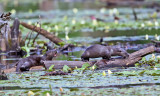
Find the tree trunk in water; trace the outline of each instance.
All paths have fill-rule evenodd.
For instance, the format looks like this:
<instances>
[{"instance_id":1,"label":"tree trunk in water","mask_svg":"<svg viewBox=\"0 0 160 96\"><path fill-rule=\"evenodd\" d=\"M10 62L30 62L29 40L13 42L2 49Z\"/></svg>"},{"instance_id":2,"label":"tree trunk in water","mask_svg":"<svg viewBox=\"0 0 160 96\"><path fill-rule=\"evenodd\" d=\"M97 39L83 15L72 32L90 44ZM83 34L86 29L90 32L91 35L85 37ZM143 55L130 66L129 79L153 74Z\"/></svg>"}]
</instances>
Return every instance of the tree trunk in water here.
<instances>
[{"instance_id":1,"label":"tree trunk in water","mask_svg":"<svg viewBox=\"0 0 160 96\"><path fill-rule=\"evenodd\" d=\"M21 48L19 47L20 45L21 34L19 30L19 20L17 19L15 19L13 25L12 29L11 30L9 25L8 21L9 23L11 13L6 13L8 14L2 14L0 17L0 44L2 47L0 50L0 51L4 52L12 50L13 51L17 51L17 49Z\"/></svg>"}]
</instances>

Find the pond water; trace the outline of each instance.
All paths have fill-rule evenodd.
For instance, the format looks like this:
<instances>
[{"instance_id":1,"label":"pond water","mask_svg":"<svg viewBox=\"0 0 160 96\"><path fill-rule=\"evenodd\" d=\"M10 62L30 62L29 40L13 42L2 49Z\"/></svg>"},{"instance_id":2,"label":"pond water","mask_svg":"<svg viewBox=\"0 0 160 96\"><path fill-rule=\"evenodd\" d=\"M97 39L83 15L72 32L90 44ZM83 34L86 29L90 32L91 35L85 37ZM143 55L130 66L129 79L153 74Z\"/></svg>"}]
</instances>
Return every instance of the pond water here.
<instances>
[{"instance_id":1,"label":"pond water","mask_svg":"<svg viewBox=\"0 0 160 96\"><path fill-rule=\"evenodd\" d=\"M67 2L60 2L57 0L39 0L31 2L31 0L24 1L16 0L12 3L7 3L11 0L5 0L0 4L3 5L2 11L12 11L12 18L18 17L20 21L23 21L31 24L35 24L40 21L42 28L56 35L61 38L67 42L71 43L75 43L80 46L86 46L85 48L77 47L71 52L66 55L62 54L55 58L57 60L80 60L81 55L87 46L94 44L99 43L101 38L103 38L103 43L107 43L110 45L114 45L116 44L125 48L131 53L145 47L152 42L150 40L159 40L160 30L159 24L160 22L160 13L153 8L135 8L139 20L135 21L132 12L132 8L127 7L125 8L111 8L113 9L99 7L106 5L96 1L98 0L93 0L94 2L87 2L90 0L86 0L86 2L78 2L72 3L65 1ZM13 73L6 74L10 80L0 81L0 95L27 95L29 90L35 92L35 96L46 96L46 92L52 94L53 96L58 95L73 95L75 96L80 95L84 96L85 95L126 95L152 95L156 96L160 95L159 68L158 66L156 70L147 66L147 67L118 68L112 68L100 70L87 70L82 74L80 70L75 70L71 75L63 76L40 76L45 74L47 71L25 72L21 74ZM18 56L8 56L7 53L0 53L0 68L9 68L13 67L14 63L22 57ZM22 26L20 26L22 33L22 37L25 38L27 33L32 31L27 29ZM36 42L40 41L44 41L48 42L50 41L42 36L38 36ZM92 15L96 17L105 20L103 21L93 20L90 18ZM113 14L114 14L120 18L118 21L113 18L115 18ZM109 74L107 70L111 70L114 74ZM31 36L32 40L35 37L36 33ZM145 57L149 58L152 56L151 54ZM103 76L103 72L106 72L106 76ZM141 75L142 71L146 74ZM154 55L158 56L159 52ZM145 71L143 70L148 70L151 72ZM44 4L45 1L47 5ZM26 39L26 44L28 41ZM115 72L120 72L119 74ZM59 88L63 88L63 90Z\"/></svg>"}]
</instances>

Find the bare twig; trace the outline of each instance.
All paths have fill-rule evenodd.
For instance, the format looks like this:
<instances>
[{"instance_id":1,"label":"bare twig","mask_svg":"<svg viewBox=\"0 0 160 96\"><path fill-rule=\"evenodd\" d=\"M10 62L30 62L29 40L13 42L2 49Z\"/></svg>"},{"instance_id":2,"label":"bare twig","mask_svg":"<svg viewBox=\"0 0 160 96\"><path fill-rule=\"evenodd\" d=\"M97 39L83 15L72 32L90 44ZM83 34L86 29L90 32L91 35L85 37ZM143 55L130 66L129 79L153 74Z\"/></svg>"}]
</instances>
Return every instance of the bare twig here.
<instances>
[{"instance_id":1,"label":"bare twig","mask_svg":"<svg viewBox=\"0 0 160 96\"><path fill-rule=\"evenodd\" d=\"M37 33L37 34L33 40L32 43L33 41L32 46L33 46L36 39L39 35L41 33ZM39 15L39 22L37 22L37 26L39 23L40 27L40 32L41 30L41 17Z\"/></svg>"},{"instance_id":2,"label":"bare twig","mask_svg":"<svg viewBox=\"0 0 160 96\"><path fill-rule=\"evenodd\" d=\"M33 33L33 29L30 33L29 42L28 40L27 47L29 45L32 33ZM35 28L37 26L34 26L34 30Z\"/></svg>"}]
</instances>

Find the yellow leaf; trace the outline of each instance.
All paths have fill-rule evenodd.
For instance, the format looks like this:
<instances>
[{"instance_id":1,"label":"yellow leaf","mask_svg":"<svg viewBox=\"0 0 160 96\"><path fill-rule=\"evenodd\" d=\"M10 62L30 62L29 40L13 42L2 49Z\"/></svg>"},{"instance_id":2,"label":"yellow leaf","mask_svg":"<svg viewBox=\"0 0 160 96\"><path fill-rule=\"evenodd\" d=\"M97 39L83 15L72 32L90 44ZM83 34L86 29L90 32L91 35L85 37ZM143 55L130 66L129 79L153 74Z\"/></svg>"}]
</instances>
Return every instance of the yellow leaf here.
<instances>
[{"instance_id":1,"label":"yellow leaf","mask_svg":"<svg viewBox=\"0 0 160 96\"><path fill-rule=\"evenodd\" d=\"M72 19L72 24L75 25L76 24L76 20L74 19Z\"/></svg>"},{"instance_id":2,"label":"yellow leaf","mask_svg":"<svg viewBox=\"0 0 160 96\"><path fill-rule=\"evenodd\" d=\"M145 39L148 40L148 34L146 34Z\"/></svg>"},{"instance_id":3,"label":"yellow leaf","mask_svg":"<svg viewBox=\"0 0 160 96\"><path fill-rule=\"evenodd\" d=\"M112 74L113 73L109 70L108 69L108 74Z\"/></svg>"},{"instance_id":4,"label":"yellow leaf","mask_svg":"<svg viewBox=\"0 0 160 96\"><path fill-rule=\"evenodd\" d=\"M117 20L114 21L116 25L117 24L120 22Z\"/></svg>"},{"instance_id":5,"label":"yellow leaf","mask_svg":"<svg viewBox=\"0 0 160 96\"><path fill-rule=\"evenodd\" d=\"M95 66L92 66L92 70L96 69L95 68Z\"/></svg>"},{"instance_id":6,"label":"yellow leaf","mask_svg":"<svg viewBox=\"0 0 160 96\"><path fill-rule=\"evenodd\" d=\"M59 88L61 92L63 92L63 88Z\"/></svg>"},{"instance_id":7,"label":"yellow leaf","mask_svg":"<svg viewBox=\"0 0 160 96\"><path fill-rule=\"evenodd\" d=\"M156 66L155 68L154 66L154 70L157 70Z\"/></svg>"},{"instance_id":8,"label":"yellow leaf","mask_svg":"<svg viewBox=\"0 0 160 96\"><path fill-rule=\"evenodd\" d=\"M95 18L92 22L94 26L98 25L98 23L96 19Z\"/></svg>"},{"instance_id":9,"label":"yellow leaf","mask_svg":"<svg viewBox=\"0 0 160 96\"><path fill-rule=\"evenodd\" d=\"M106 76L106 72L104 70L102 74L104 76Z\"/></svg>"},{"instance_id":10,"label":"yellow leaf","mask_svg":"<svg viewBox=\"0 0 160 96\"><path fill-rule=\"evenodd\" d=\"M55 30L58 31L59 29L58 25L55 25Z\"/></svg>"},{"instance_id":11,"label":"yellow leaf","mask_svg":"<svg viewBox=\"0 0 160 96\"><path fill-rule=\"evenodd\" d=\"M76 14L78 11L78 9L77 8L73 8L73 12Z\"/></svg>"},{"instance_id":12,"label":"yellow leaf","mask_svg":"<svg viewBox=\"0 0 160 96\"><path fill-rule=\"evenodd\" d=\"M67 40L69 40L70 39L68 35L66 35L65 38Z\"/></svg>"},{"instance_id":13,"label":"yellow leaf","mask_svg":"<svg viewBox=\"0 0 160 96\"><path fill-rule=\"evenodd\" d=\"M34 95L34 92L30 91L28 91L28 96L30 96Z\"/></svg>"}]
</instances>

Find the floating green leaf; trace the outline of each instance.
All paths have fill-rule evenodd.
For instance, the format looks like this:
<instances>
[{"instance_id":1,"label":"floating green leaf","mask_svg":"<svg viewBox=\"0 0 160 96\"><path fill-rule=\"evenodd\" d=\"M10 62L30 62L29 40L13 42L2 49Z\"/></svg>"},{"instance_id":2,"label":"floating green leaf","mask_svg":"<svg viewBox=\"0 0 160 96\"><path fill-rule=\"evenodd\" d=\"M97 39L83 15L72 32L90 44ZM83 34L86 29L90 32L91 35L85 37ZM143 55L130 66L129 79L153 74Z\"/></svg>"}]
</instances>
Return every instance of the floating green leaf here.
<instances>
[{"instance_id":1,"label":"floating green leaf","mask_svg":"<svg viewBox=\"0 0 160 96\"><path fill-rule=\"evenodd\" d=\"M90 64L88 63L84 63L81 68L87 69L86 68L90 67Z\"/></svg>"},{"instance_id":2,"label":"floating green leaf","mask_svg":"<svg viewBox=\"0 0 160 96\"><path fill-rule=\"evenodd\" d=\"M66 65L63 66L63 70L64 72L68 72L72 69Z\"/></svg>"},{"instance_id":3,"label":"floating green leaf","mask_svg":"<svg viewBox=\"0 0 160 96\"><path fill-rule=\"evenodd\" d=\"M49 72L54 71L54 66L56 65L51 65L48 70Z\"/></svg>"}]
</instances>

